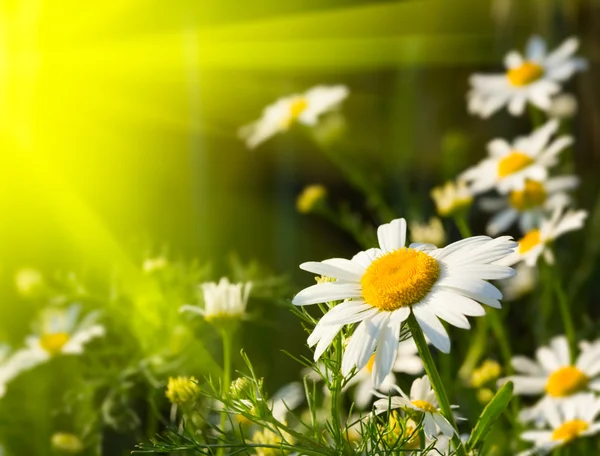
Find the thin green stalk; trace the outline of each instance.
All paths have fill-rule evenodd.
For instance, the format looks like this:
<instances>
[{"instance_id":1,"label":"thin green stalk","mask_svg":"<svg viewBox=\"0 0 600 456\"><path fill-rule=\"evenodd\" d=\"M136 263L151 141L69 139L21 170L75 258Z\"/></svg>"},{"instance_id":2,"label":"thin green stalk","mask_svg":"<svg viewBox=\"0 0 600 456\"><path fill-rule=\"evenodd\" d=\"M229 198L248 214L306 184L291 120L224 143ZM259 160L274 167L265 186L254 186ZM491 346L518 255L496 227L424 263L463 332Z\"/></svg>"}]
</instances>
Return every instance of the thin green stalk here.
<instances>
[{"instance_id":1,"label":"thin green stalk","mask_svg":"<svg viewBox=\"0 0 600 456\"><path fill-rule=\"evenodd\" d=\"M335 430L336 436L340 442L343 440L343 433L341 429L341 391L343 378L341 374L342 350L342 343L341 334L338 334L334 342L335 352L335 361L336 371L334 377L334 384L331 393L331 416L333 429Z\"/></svg>"},{"instance_id":2,"label":"thin green stalk","mask_svg":"<svg viewBox=\"0 0 600 456\"><path fill-rule=\"evenodd\" d=\"M472 236L471 231L470 229L465 215L462 215L458 216L458 215L454 217L454 219L455 223L460 233L463 238L467 238Z\"/></svg>"},{"instance_id":3,"label":"thin green stalk","mask_svg":"<svg viewBox=\"0 0 600 456\"><path fill-rule=\"evenodd\" d=\"M458 435L458 431L451 406L449 401L441 378L438 372L423 333L412 312L408 319L408 323L410 330L418 349L419 354L424 365L425 369L437 398L442 414L448 421L456 431L452 438L453 443L456 449L457 456L466 456L466 451Z\"/></svg>"},{"instance_id":4,"label":"thin green stalk","mask_svg":"<svg viewBox=\"0 0 600 456\"><path fill-rule=\"evenodd\" d=\"M529 104L528 108L529 114L532 124L534 128L537 128L544 124L544 120L545 121L543 112L534 106L530 104Z\"/></svg>"},{"instance_id":5,"label":"thin green stalk","mask_svg":"<svg viewBox=\"0 0 600 456\"><path fill-rule=\"evenodd\" d=\"M229 333L226 328L221 328L220 332L222 339L223 361L223 372L221 386L221 394L223 398L228 393L228 390L231 383L231 338ZM220 429L224 431L227 418L227 412L223 411L220 418ZM218 455L221 456L225 453L225 448L218 448Z\"/></svg>"},{"instance_id":6,"label":"thin green stalk","mask_svg":"<svg viewBox=\"0 0 600 456\"><path fill-rule=\"evenodd\" d=\"M552 282L553 287L558 303L558 305L565 331L566 336L569 344L571 356L571 362L573 362L577 347L577 343L573 319L570 311L568 299L566 292L565 292L557 265L547 265L551 272Z\"/></svg>"}]
</instances>

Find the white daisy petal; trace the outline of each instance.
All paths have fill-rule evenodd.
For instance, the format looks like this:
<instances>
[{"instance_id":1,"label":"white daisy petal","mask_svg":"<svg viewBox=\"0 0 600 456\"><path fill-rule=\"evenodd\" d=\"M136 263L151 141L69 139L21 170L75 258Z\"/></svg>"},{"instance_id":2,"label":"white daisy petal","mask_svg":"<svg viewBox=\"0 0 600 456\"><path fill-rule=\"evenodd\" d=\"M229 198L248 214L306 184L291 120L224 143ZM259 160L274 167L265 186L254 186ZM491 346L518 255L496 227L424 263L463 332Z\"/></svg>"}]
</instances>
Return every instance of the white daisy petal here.
<instances>
[{"instance_id":1,"label":"white daisy petal","mask_svg":"<svg viewBox=\"0 0 600 456\"><path fill-rule=\"evenodd\" d=\"M298 305L304 305L322 303L351 298L361 298L361 288L359 284L347 283L338 283L326 282L324 283L320 283L307 288L298 293L293 299L291 304Z\"/></svg>"},{"instance_id":2,"label":"white daisy petal","mask_svg":"<svg viewBox=\"0 0 600 456\"><path fill-rule=\"evenodd\" d=\"M396 219L389 223L380 226L377 231L378 238L381 249L385 251L392 251L404 247L406 242L406 229L407 225L405 219L401 218L402 219Z\"/></svg>"},{"instance_id":3,"label":"white daisy petal","mask_svg":"<svg viewBox=\"0 0 600 456\"><path fill-rule=\"evenodd\" d=\"M412 309L416 319L424 333L435 347L443 353L450 353L450 339L444 327L432 311L428 307L421 304L416 304Z\"/></svg>"}]
</instances>

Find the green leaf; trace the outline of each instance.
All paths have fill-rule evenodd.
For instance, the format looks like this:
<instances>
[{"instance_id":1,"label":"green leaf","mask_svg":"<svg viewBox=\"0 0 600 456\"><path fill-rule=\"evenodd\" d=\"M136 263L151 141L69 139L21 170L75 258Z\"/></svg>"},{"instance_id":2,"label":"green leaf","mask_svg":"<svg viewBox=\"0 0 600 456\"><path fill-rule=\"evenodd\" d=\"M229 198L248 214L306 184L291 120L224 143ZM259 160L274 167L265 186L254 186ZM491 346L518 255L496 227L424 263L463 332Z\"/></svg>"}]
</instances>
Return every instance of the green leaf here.
<instances>
[{"instance_id":1,"label":"green leaf","mask_svg":"<svg viewBox=\"0 0 600 456\"><path fill-rule=\"evenodd\" d=\"M501 387L494 397L484 409L479 418L475 426L467 443L467 451L471 451L474 449L479 447L483 442L485 437L499 417L505 410L513 396L513 383L509 381Z\"/></svg>"}]
</instances>

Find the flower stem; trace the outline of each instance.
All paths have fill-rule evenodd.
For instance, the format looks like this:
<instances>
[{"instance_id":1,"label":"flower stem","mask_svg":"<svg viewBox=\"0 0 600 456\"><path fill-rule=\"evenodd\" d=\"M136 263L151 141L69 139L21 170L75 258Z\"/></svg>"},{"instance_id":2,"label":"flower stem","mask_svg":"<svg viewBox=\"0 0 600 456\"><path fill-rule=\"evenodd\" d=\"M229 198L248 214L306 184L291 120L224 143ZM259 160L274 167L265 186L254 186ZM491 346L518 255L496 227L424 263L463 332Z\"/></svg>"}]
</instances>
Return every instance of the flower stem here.
<instances>
[{"instance_id":1,"label":"flower stem","mask_svg":"<svg viewBox=\"0 0 600 456\"><path fill-rule=\"evenodd\" d=\"M456 431L452 438L458 456L466 456L466 451L459 437L454 415L452 410L441 378L438 372L428 346L421 329L412 312L408 319L408 323L410 330L418 349L419 354L423 362L425 369L437 398L442 414L448 421Z\"/></svg>"},{"instance_id":2,"label":"flower stem","mask_svg":"<svg viewBox=\"0 0 600 456\"><path fill-rule=\"evenodd\" d=\"M463 238L467 238L472 236L471 231L467 222L466 217L467 216L461 215L459 216L455 216L454 219L456 225L460 233L460 234Z\"/></svg>"},{"instance_id":3,"label":"flower stem","mask_svg":"<svg viewBox=\"0 0 600 456\"><path fill-rule=\"evenodd\" d=\"M223 360L223 372L221 386L221 396L224 397L228 392L229 387L231 383L231 376L230 372L231 368L231 337L229 332L224 327L220 331L222 340ZM220 429L224 430L226 425L227 413L222 411L220 419ZM225 448L219 448L218 451L219 456L223 455L225 451Z\"/></svg>"},{"instance_id":4,"label":"flower stem","mask_svg":"<svg viewBox=\"0 0 600 456\"><path fill-rule=\"evenodd\" d=\"M331 416L333 428L340 443L341 443L344 437L341 428L341 391L343 378L341 373L342 351L342 343L341 334L338 334L334 342L335 350L335 370L333 378L334 383L331 392Z\"/></svg>"},{"instance_id":5,"label":"flower stem","mask_svg":"<svg viewBox=\"0 0 600 456\"><path fill-rule=\"evenodd\" d=\"M555 292L562 321L564 326L565 332L569 345L571 357L571 362L573 362L577 347L577 343L573 320L570 310L567 296L562 284L562 281L557 266L546 265L551 271L552 283Z\"/></svg>"}]
</instances>

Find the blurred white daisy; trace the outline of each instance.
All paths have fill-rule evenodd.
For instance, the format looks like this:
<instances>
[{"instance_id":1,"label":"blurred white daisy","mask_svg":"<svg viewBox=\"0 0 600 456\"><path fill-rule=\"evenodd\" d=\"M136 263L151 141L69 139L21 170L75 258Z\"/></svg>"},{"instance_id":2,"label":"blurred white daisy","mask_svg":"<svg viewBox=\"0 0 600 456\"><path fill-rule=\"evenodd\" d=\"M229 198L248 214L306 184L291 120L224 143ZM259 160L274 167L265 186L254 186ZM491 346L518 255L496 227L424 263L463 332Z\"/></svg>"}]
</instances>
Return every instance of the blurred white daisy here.
<instances>
[{"instance_id":1,"label":"blurred white daisy","mask_svg":"<svg viewBox=\"0 0 600 456\"><path fill-rule=\"evenodd\" d=\"M498 282L505 301L514 301L526 295L534 290L537 283L538 277L537 268L527 266L525 263L518 263L515 268L516 274L515 276Z\"/></svg>"},{"instance_id":2,"label":"blurred white daisy","mask_svg":"<svg viewBox=\"0 0 600 456\"><path fill-rule=\"evenodd\" d=\"M495 239L484 236L473 237L456 242L440 249L428 244L412 244L406 248L406 220L397 219L378 228L379 247L358 253L351 260L336 258L318 262L308 262L301 265L301 269L337 280L333 282L319 283L303 290L293 298L293 305L305 305L343 300L344 302L330 309L321 319L308 339L309 346L316 346L314 357L317 361L345 325L359 323L346 348L342 362L342 373L347 376L355 366L359 370L366 366L374 351L373 382L377 388L391 371L397 355L401 325L412 313L425 334L434 346L446 354L450 351L450 339L439 318L455 326L467 329L471 327L466 316L483 316L485 312L480 302L500 309L501 292L485 280L506 278L515 274L512 269L494 263L508 255L516 245L509 236Z\"/></svg>"},{"instance_id":3,"label":"blurred white daisy","mask_svg":"<svg viewBox=\"0 0 600 456\"><path fill-rule=\"evenodd\" d=\"M446 235L441 220L436 217L431 217L429 221L425 223L415 222L411 222L409 226L412 242L416 242L426 244L432 244L438 246L443 246L446 241Z\"/></svg>"},{"instance_id":4,"label":"blurred white daisy","mask_svg":"<svg viewBox=\"0 0 600 456\"><path fill-rule=\"evenodd\" d=\"M527 232L540 224L544 214L553 212L556 208L568 205L571 201L568 191L575 188L580 184L577 176L558 176L541 181L526 179L523 188L519 190L512 190L508 195L497 198L485 198L480 201L481 206L485 211L496 212L487 224L486 231L491 237L506 231L517 221L521 232Z\"/></svg>"},{"instance_id":5,"label":"blurred white daisy","mask_svg":"<svg viewBox=\"0 0 600 456\"><path fill-rule=\"evenodd\" d=\"M374 386L372 373L375 357L373 354L367 363L347 384L347 388L355 385L354 396L354 402L357 407L361 409L365 409L370 405L373 395L373 390L377 389L381 392L388 393L396 383L396 377L393 372L400 372L407 373L411 375L417 375L423 372L423 364L418 354L418 350L412 338L399 342L397 357L390 373L386 376L381 384L378 388Z\"/></svg>"},{"instance_id":6,"label":"blurred white daisy","mask_svg":"<svg viewBox=\"0 0 600 456\"><path fill-rule=\"evenodd\" d=\"M44 278L40 271L32 268L24 268L17 271L15 278L15 285L18 292L24 296L33 296L44 287Z\"/></svg>"},{"instance_id":7,"label":"blurred white daisy","mask_svg":"<svg viewBox=\"0 0 600 456\"><path fill-rule=\"evenodd\" d=\"M577 99L574 95L566 93L558 95L552 99L550 107L548 110L548 116L559 119L565 119L573 117L577 112L578 107L578 103Z\"/></svg>"},{"instance_id":8,"label":"blurred white daisy","mask_svg":"<svg viewBox=\"0 0 600 456\"><path fill-rule=\"evenodd\" d=\"M342 102L348 95L349 91L345 85L324 86L320 85L312 88L302 94L295 94L280 99L265 108L260 119L255 122L245 126L239 130L239 135L246 143L249 148L254 148L278 133L289 129L295 121L308 126L315 126L322 114L337 109Z\"/></svg>"},{"instance_id":9,"label":"blurred white daisy","mask_svg":"<svg viewBox=\"0 0 600 456\"><path fill-rule=\"evenodd\" d=\"M446 182L443 186L433 188L431 192L431 196L436 206L437 213L443 217L449 217L465 213L469 208L473 201L473 195L464 181L460 180L455 182L451 181Z\"/></svg>"},{"instance_id":10,"label":"blurred white daisy","mask_svg":"<svg viewBox=\"0 0 600 456\"><path fill-rule=\"evenodd\" d=\"M143 271L149 274L159 270L163 269L167 266L168 262L166 258L161 256L161 257L148 258L144 260L142 267Z\"/></svg>"},{"instance_id":11,"label":"blurred white daisy","mask_svg":"<svg viewBox=\"0 0 600 456\"><path fill-rule=\"evenodd\" d=\"M600 411L600 400L592 393L579 394L561 402L550 402L545 409L544 418L551 429L528 430L521 434L521 439L533 443L534 447L518 454L518 456L525 456L547 454L556 448L569 443L577 439L594 435L600 431L600 421L595 421Z\"/></svg>"},{"instance_id":12,"label":"blurred white daisy","mask_svg":"<svg viewBox=\"0 0 600 456\"><path fill-rule=\"evenodd\" d=\"M438 430L444 435L451 437L455 432L453 427L441 413L439 409L435 393L431 387L430 381L427 375L413 381L410 392L410 396L406 395L397 385L395 388L401 395L389 397L378 394L380 399L376 401L374 405L376 413L384 413L391 409L403 408L403 409L416 411L424 414L423 425L423 429L427 437L432 438L438 435Z\"/></svg>"},{"instance_id":13,"label":"blurred white daisy","mask_svg":"<svg viewBox=\"0 0 600 456\"><path fill-rule=\"evenodd\" d=\"M467 96L469 112L484 117L488 117L506 105L510 114L517 116L523 113L528 102L542 110L547 111L551 105L551 98L561 91L561 83L567 80L576 72L585 69L586 65L585 60L573 56L579 45L578 39L572 37L566 40L553 52L547 54L545 42L539 37L535 36L529 39L524 57L518 51L512 51L507 54L504 60L506 72L501 74L474 74L470 79L471 89Z\"/></svg>"},{"instance_id":14,"label":"blurred white daisy","mask_svg":"<svg viewBox=\"0 0 600 456\"><path fill-rule=\"evenodd\" d=\"M512 381L514 385L514 394L535 396L543 395L542 399L534 406L521 411L519 417L523 422L535 421L539 423L544 417L544 412L548 403L563 399L578 393L590 390L600 391L600 345L595 345L591 348L582 352L572 364L571 355L566 337L562 336L552 338L548 346L543 346L537 349L535 361L524 356L516 356L512 358L512 366L517 374L500 380L500 382Z\"/></svg>"},{"instance_id":15,"label":"blurred white daisy","mask_svg":"<svg viewBox=\"0 0 600 456\"><path fill-rule=\"evenodd\" d=\"M218 283L212 282L205 283L201 285L204 303L204 307L193 305L185 305L181 307L180 311L190 311L201 315L208 321L218 319L242 318L245 312L249 296L252 286L252 282L242 283L230 283L228 279L224 277Z\"/></svg>"},{"instance_id":16,"label":"blurred white daisy","mask_svg":"<svg viewBox=\"0 0 600 456\"><path fill-rule=\"evenodd\" d=\"M570 136L560 136L551 142L552 137L558 129L559 123L555 120L551 120L533 132L529 136L516 138L512 144L503 139L495 139L488 143L488 149L489 157L463 172L460 178L468 182L470 191L475 194L479 194L495 188L501 193L505 194L513 190L524 190L526 180L545 181L548 175L547 168L556 165L559 153L574 142Z\"/></svg>"},{"instance_id":17,"label":"blurred white daisy","mask_svg":"<svg viewBox=\"0 0 600 456\"><path fill-rule=\"evenodd\" d=\"M551 264L554 262L553 254L549 247L554 240L566 233L581 229L588 214L586 210L566 210L558 206L554 211L550 219L546 219L542 220L540 228L536 228L529 231L518 242L518 247L515 252L501 261L502 264L514 264L520 261L531 267L535 266L540 256L544 254L544 259Z\"/></svg>"}]
</instances>

